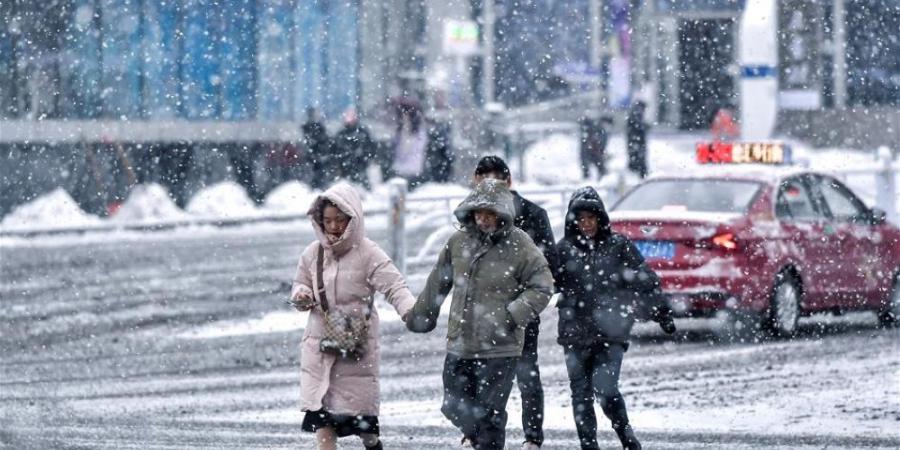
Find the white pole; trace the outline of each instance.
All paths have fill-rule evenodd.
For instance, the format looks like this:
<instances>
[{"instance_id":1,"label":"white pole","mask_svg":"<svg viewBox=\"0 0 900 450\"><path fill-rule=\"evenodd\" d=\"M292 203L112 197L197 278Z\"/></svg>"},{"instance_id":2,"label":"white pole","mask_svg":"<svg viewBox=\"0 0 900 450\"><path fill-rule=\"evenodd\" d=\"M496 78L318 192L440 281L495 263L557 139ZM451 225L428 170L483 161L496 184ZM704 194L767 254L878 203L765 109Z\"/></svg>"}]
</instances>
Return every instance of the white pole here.
<instances>
[{"instance_id":1,"label":"white pole","mask_svg":"<svg viewBox=\"0 0 900 450\"><path fill-rule=\"evenodd\" d=\"M405 274L406 270L406 251L405 228L405 218L406 200L408 189L408 183L405 179L399 178L395 178L389 181L390 223L390 255L394 263L400 272Z\"/></svg>"},{"instance_id":2,"label":"white pole","mask_svg":"<svg viewBox=\"0 0 900 450\"><path fill-rule=\"evenodd\" d=\"M778 52L778 28L777 0L748 0L739 23L739 46L738 57L741 67L740 94L740 109L741 137L746 140L765 140L770 139L776 123L778 107L778 79L777 74Z\"/></svg>"},{"instance_id":3,"label":"white pole","mask_svg":"<svg viewBox=\"0 0 900 450\"><path fill-rule=\"evenodd\" d=\"M897 189L891 151L886 146L879 147L877 155L880 168L876 174L876 206L886 212L887 219L893 223L900 223L900 217L898 217L896 209Z\"/></svg>"}]
</instances>

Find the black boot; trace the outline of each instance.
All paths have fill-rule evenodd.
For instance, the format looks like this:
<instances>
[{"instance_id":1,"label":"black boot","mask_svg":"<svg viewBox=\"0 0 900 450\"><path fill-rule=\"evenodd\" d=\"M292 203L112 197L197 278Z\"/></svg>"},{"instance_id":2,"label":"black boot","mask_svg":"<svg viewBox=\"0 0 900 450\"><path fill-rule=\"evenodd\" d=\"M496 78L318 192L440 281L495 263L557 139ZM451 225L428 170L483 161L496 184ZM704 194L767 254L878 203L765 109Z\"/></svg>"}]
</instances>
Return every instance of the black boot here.
<instances>
[{"instance_id":1,"label":"black boot","mask_svg":"<svg viewBox=\"0 0 900 450\"><path fill-rule=\"evenodd\" d=\"M369 446L365 446L365 450L383 450L382 442L379 440L375 445Z\"/></svg>"},{"instance_id":2,"label":"black boot","mask_svg":"<svg viewBox=\"0 0 900 450\"><path fill-rule=\"evenodd\" d=\"M624 450L641 450L642 448L641 444L637 439L631 426L627 425L620 428L616 428L615 430L618 437L619 438Z\"/></svg>"}]
</instances>

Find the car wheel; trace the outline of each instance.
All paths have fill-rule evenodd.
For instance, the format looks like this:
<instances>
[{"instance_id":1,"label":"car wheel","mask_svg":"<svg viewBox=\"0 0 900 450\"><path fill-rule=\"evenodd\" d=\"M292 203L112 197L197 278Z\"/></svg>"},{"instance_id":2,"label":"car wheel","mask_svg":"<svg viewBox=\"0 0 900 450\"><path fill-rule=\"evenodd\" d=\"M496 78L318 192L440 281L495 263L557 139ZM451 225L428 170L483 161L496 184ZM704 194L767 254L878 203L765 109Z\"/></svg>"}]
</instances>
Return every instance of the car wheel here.
<instances>
[{"instance_id":1,"label":"car wheel","mask_svg":"<svg viewBox=\"0 0 900 450\"><path fill-rule=\"evenodd\" d=\"M768 322L769 331L774 335L784 337L789 337L794 335L797 329L798 322L800 315L800 295L801 295L799 283L794 277L787 273L780 273L776 278L773 294L770 304Z\"/></svg>"},{"instance_id":2,"label":"car wheel","mask_svg":"<svg viewBox=\"0 0 900 450\"><path fill-rule=\"evenodd\" d=\"M879 321L882 326L896 325L900 324L900 271L894 278L891 292L883 309L879 313Z\"/></svg>"}]
</instances>

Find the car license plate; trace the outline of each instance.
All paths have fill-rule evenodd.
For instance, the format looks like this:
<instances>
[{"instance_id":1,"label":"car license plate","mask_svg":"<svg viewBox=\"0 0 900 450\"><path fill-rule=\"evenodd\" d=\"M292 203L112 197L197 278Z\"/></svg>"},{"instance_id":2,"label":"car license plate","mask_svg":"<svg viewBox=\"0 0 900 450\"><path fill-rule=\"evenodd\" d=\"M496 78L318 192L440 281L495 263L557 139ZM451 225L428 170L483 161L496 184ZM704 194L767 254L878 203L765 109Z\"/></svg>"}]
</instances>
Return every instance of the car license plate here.
<instances>
[{"instance_id":1,"label":"car license plate","mask_svg":"<svg viewBox=\"0 0 900 450\"><path fill-rule=\"evenodd\" d=\"M675 246L674 242L668 241L640 240L642 241L635 241L636 247L645 259L662 259L669 260L673 258L675 253Z\"/></svg>"}]
</instances>

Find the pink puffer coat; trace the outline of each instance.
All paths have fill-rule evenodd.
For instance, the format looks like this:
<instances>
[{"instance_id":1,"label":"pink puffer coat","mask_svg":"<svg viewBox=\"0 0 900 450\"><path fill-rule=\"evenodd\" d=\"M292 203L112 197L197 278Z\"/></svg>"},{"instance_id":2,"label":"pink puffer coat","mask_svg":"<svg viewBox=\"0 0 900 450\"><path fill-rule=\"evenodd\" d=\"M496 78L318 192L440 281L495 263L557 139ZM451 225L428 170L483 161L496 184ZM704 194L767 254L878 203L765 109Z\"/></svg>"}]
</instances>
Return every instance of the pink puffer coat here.
<instances>
[{"instance_id":1,"label":"pink puffer coat","mask_svg":"<svg viewBox=\"0 0 900 450\"><path fill-rule=\"evenodd\" d=\"M317 290L316 266L318 247L324 245L323 279L329 308L363 315L367 307L367 299L377 291L385 295L386 299L402 317L411 309L415 301L404 279L387 255L372 241L365 237L362 203L354 188L346 184L339 184L329 189L315 200L308 213L318 238L302 252L293 284L292 294L303 291L310 295ZM318 351L323 334L324 314L319 306L311 311L301 344L301 409L305 411L324 409L335 414L364 415L379 415L379 318L377 312L373 307L368 330L368 343L364 357L359 361L341 358ZM342 238L333 244L329 243L322 228L313 218L318 203L329 199L351 218Z\"/></svg>"}]
</instances>

